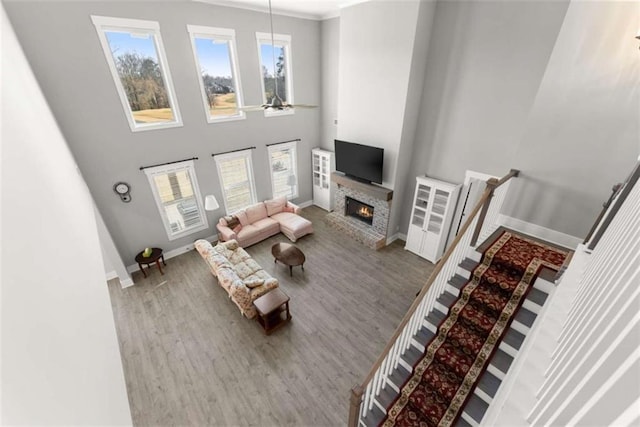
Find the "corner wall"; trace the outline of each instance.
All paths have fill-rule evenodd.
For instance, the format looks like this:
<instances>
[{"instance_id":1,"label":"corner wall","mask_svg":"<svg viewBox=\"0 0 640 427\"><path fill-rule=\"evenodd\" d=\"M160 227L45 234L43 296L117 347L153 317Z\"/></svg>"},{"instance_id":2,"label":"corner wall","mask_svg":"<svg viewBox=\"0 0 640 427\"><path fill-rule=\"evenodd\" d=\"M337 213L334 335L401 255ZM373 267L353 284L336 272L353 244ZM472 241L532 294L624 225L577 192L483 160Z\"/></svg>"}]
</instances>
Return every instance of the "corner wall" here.
<instances>
[{"instance_id":1,"label":"corner wall","mask_svg":"<svg viewBox=\"0 0 640 427\"><path fill-rule=\"evenodd\" d=\"M111 305L105 279L92 199L20 47L2 6L2 88L1 229L1 335L2 339L0 380L1 398L0 422L4 425L128 425L132 423Z\"/></svg>"}]
</instances>

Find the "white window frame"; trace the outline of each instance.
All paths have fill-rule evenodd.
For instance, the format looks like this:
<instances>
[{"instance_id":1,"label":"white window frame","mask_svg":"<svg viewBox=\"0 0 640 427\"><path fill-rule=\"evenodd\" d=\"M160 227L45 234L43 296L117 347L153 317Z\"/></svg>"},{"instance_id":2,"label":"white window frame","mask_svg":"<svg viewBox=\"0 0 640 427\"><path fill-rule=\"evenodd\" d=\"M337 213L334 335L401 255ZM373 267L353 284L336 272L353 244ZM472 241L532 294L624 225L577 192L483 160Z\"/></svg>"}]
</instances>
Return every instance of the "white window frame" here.
<instances>
[{"instance_id":1,"label":"white window frame","mask_svg":"<svg viewBox=\"0 0 640 427\"><path fill-rule=\"evenodd\" d=\"M294 100L292 62L291 36L286 34L273 34L273 43L277 46L282 46L285 51L285 72L287 97L286 102L289 104L294 104ZM258 57L259 71L263 103L266 104L271 100L266 100L265 91L265 86L262 71L262 65L261 44L272 44L272 37L271 33L256 32L256 36L258 52ZM264 109L264 117L288 115L295 114L295 108L288 108L280 110Z\"/></svg>"},{"instance_id":2,"label":"white window frame","mask_svg":"<svg viewBox=\"0 0 640 427\"><path fill-rule=\"evenodd\" d=\"M101 44L127 119L132 132L178 127L183 125L176 96L173 85L158 22L142 20L97 16L92 15L91 19L96 29ZM144 34L152 36L167 94L174 120L170 122L152 123L136 123L125 91L120 79L105 31L112 31Z\"/></svg>"},{"instance_id":3,"label":"white window frame","mask_svg":"<svg viewBox=\"0 0 640 427\"><path fill-rule=\"evenodd\" d=\"M146 174L159 212L168 238L171 241L200 231L209 228L206 212L204 207L195 172L195 166L193 160L147 168L144 169ZM191 181L192 187L198 210L202 223L177 232L172 231L169 219L166 214L164 206L154 180L154 177L158 175L165 175L174 172L180 172L187 171Z\"/></svg>"},{"instance_id":4,"label":"white window frame","mask_svg":"<svg viewBox=\"0 0 640 427\"><path fill-rule=\"evenodd\" d=\"M240 109L244 106L240 76L238 69L238 59L235 37L235 30L231 29L202 26L192 25L187 25L187 29L190 35L198 79L201 91L206 118L208 123L214 123L238 120L242 120L246 118L246 114ZM201 72L202 68L199 59L195 41L196 38L225 41L229 44L230 63L236 98L238 111L235 115L217 116L212 116L210 112L203 80Z\"/></svg>"},{"instance_id":5,"label":"white window frame","mask_svg":"<svg viewBox=\"0 0 640 427\"><path fill-rule=\"evenodd\" d=\"M214 156L216 167L223 196L223 202L225 206L225 212L230 215L239 209L232 211L229 208L227 198L227 188L226 188L220 166L221 163L227 160L243 157L245 158L247 167L247 174L249 178L250 191L251 201L250 205L257 203L257 196L255 184L255 177L253 172L252 157L252 149L248 149Z\"/></svg>"},{"instance_id":6,"label":"white window frame","mask_svg":"<svg viewBox=\"0 0 640 427\"><path fill-rule=\"evenodd\" d=\"M292 162L291 173L295 178L294 192L287 195L287 199L289 200L297 198L299 194L297 159L297 141L292 141L287 143L282 143L268 146L268 158L270 175L271 179L272 197L276 198L276 192L274 174L272 163L272 154L284 150L291 150L292 154Z\"/></svg>"}]
</instances>

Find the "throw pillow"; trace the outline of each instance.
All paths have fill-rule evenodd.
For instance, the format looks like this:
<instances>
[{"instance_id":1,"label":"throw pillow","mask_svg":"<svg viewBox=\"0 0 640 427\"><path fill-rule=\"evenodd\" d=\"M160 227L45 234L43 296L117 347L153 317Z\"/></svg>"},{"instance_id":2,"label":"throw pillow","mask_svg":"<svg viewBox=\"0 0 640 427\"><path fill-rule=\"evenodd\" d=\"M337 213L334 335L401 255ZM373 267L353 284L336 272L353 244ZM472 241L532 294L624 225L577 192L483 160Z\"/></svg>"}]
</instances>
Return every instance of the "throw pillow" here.
<instances>
[{"instance_id":1,"label":"throw pillow","mask_svg":"<svg viewBox=\"0 0 640 427\"><path fill-rule=\"evenodd\" d=\"M295 209L292 207L287 205L283 208L283 212L286 212L295 213Z\"/></svg>"},{"instance_id":2,"label":"throw pillow","mask_svg":"<svg viewBox=\"0 0 640 427\"><path fill-rule=\"evenodd\" d=\"M244 226L249 225L250 223L246 213L244 210L243 210L236 212L235 215L238 219L241 225Z\"/></svg>"},{"instance_id":3,"label":"throw pillow","mask_svg":"<svg viewBox=\"0 0 640 427\"><path fill-rule=\"evenodd\" d=\"M239 222L233 229L232 227L232 231L237 234L242 228L242 226Z\"/></svg>"},{"instance_id":4,"label":"throw pillow","mask_svg":"<svg viewBox=\"0 0 640 427\"><path fill-rule=\"evenodd\" d=\"M287 203L286 196L281 196L264 202L267 210L267 215L270 216L282 212L284 208Z\"/></svg>"},{"instance_id":5,"label":"throw pillow","mask_svg":"<svg viewBox=\"0 0 640 427\"><path fill-rule=\"evenodd\" d=\"M262 279L254 278L250 278L252 279L245 279L244 282L245 286L246 286L249 288L254 288L263 285L265 281Z\"/></svg>"},{"instance_id":6,"label":"throw pillow","mask_svg":"<svg viewBox=\"0 0 640 427\"><path fill-rule=\"evenodd\" d=\"M227 221L226 219L227 225L228 227L232 229L233 229L240 224L240 223L239 219L235 216L231 216Z\"/></svg>"}]
</instances>

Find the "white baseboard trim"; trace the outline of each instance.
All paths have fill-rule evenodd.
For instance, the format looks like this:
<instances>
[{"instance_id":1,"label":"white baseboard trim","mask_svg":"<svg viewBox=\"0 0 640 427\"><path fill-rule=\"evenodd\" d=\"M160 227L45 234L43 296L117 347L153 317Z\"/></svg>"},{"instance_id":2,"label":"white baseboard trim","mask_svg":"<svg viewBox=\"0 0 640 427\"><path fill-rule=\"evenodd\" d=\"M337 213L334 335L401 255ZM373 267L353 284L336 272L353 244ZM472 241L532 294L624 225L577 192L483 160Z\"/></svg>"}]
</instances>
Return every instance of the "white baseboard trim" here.
<instances>
[{"instance_id":1,"label":"white baseboard trim","mask_svg":"<svg viewBox=\"0 0 640 427\"><path fill-rule=\"evenodd\" d=\"M406 241L407 237L406 234L400 233L396 233L391 236L387 238L386 244L388 245L395 241L396 240L400 239L401 240Z\"/></svg>"},{"instance_id":2,"label":"white baseboard trim","mask_svg":"<svg viewBox=\"0 0 640 427\"><path fill-rule=\"evenodd\" d=\"M126 288L134 285L134 283L132 279L130 278L124 280L120 280L121 286L122 288Z\"/></svg>"},{"instance_id":3,"label":"white baseboard trim","mask_svg":"<svg viewBox=\"0 0 640 427\"><path fill-rule=\"evenodd\" d=\"M190 243L181 247L165 252L164 251L164 256L165 260L181 255L194 249L194 244ZM139 271L139 267L137 263L127 266L127 270L130 274L134 272ZM216 234L211 236L206 237L202 238L211 242L217 242L218 238Z\"/></svg>"},{"instance_id":4,"label":"white baseboard trim","mask_svg":"<svg viewBox=\"0 0 640 427\"><path fill-rule=\"evenodd\" d=\"M106 272L106 280L108 281L113 279L118 278L117 272L114 270L113 270L109 272Z\"/></svg>"},{"instance_id":5,"label":"white baseboard trim","mask_svg":"<svg viewBox=\"0 0 640 427\"><path fill-rule=\"evenodd\" d=\"M498 214L497 223L503 226L547 241L567 248L574 249L580 244L582 243L583 239L560 232L515 218L501 214Z\"/></svg>"},{"instance_id":6,"label":"white baseboard trim","mask_svg":"<svg viewBox=\"0 0 640 427\"><path fill-rule=\"evenodd\" d=\"M310 206L313 205L313 200L309 200L304 202L298 203L295 204L301 208L305 208Z\"/></svg>"}]
</instances>

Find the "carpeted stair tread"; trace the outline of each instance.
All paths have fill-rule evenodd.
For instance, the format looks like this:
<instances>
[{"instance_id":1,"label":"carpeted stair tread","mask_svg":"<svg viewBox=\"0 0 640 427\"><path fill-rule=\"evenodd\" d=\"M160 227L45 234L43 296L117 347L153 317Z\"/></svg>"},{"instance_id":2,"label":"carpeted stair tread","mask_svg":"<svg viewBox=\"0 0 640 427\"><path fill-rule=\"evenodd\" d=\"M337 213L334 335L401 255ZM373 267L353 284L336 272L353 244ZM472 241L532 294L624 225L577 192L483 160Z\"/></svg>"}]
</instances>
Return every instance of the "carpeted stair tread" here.
<instances>
[{"instance_id":1,"label":"carpeted stair tread","mask_svg":"<svg viewBox=\"0 0 640 427\"><path fill-rule=\"evenodd\" d=\"M494 366L503 373L507 373L508 369L513 361L513 357L509 355L499 348L495 353L493 357L489 363Z\"/></svg>"},{"instance_id":2,"label":"carpeted stair tread","mask_svg":"<svg viewBox=\"0 0 640 427\"><path fill-rule=\"evenodd\" d=\"M535 303L540 306L543 306L548 296L548 294L540 290L535 288L531 288L531 289L528 295L527 294L527 299Z\"/></svg>"},{"instance_id":3,"label":"carpeted stair tread","mask_svg":"<svg viewBox=\"0 0 640 427\"><path fill-rule=\"evenodd\" d=\"M376 399L384 408L388 408L394 400L398 395L398 394L391 386L387 386L382 389Z\"/></svg>"},{"instance_id":4,"label":"carpeted stair tread","mask_svg":"<svg viewBox=\"0 0 640 427\"><path fill-rule=\"evenodd\" d=\"M437 299L437 301L445 307L450 308L452 304L456 301L457 297L448 292L443 292Z\"/></svg>"},{"instance_id":5,"label":"carpeted stair tread","mask_svg":"<svg viewBox=\"0 0 640 427\"><path fill-rule=\"evenodd\" d=\"M502 381L494 375L490 371L485 371L481 377L477 387L492 398L494 397Z\"/></svg>"},{"instance_id":6,"label":"carpeted stair tread","mask_svg":"<svg viewBox=\"0 0 640 427\"><path fill-rule=\"evenodd\" d=\"M519 350L526 336L511 327L503 338L504 342L512 347L517 350Z\"/></svg>"},{"instance_id":7,"label":"carpeted stair tread","mask_svg":"<svg viewBox=\"0 0 640 427\"><path fill-rule=\"evenodd\" d=\"M479 423L482 419L488 407L487 403L476 395L477 394L472 394L465 406L464 412L468 414L472 419Z\"/></svg>"},{"instance_id":8,"label":"carpeted stair tread","mask_svg":"<svg viewBox=\"0 0 640 427\"><path fill-rule=\"evenodd\" d=\"M367 427L377 427L381 422L386 415L382 410L381 410L374 404L371 410L367 412L365 416L360 419Z\"/></svg>"},{"instance_id":9,"label":"carpeted stair tread","mask_svg":"<svg viewBox=\"0 0 640 427\"><path fill-rule=\"evenodd\" d=\"M421 345L426 346L427 343L431 341L431 340L435 335L433 332L424 326L422 326L418 333L414 336L414 340L421 344Z\"/></svg>"},{"instance_id":10,"label":"carpeted stair tread","mask_svg":"<svg viewBox=\"0 0 640 427\"><path fill-rule=\"evenodd\" d=\"M516 320L522 324L530 328L533 324L537 315L524 307L520 307L519 311L518 312L515 317L515 321Z\"/></svg>"},{"instance_id":11,"label":"carpeted stair tread","mask_svg":"<svg viewBox=\"0 0 640 427\"><path fill-rule=\"evenodd\" d=\"M439 325L446 316L447 315L441 312L437 309L433 309L429 314L426 319L433 325L437 327L439 326Z\"/></svg>"},{"instance_id":12,"label":"carpeted stair tread","mask_svg":"<svg viewBox=\"0 0 640 427\"><path fill-rule=\"evenodd\" d=\"M412 372L408 370L401 364L399 364L389 377L392 383L399 388L403 385L410 376Z\"/></svg>"},{"instance_id":13,"label":"carpeted stair tread","mask_svg":"<svg viewBox=\"0 0 640 427\"><path fill-rule=\"evenodd\" d=\"M409 365L413 367L422 357L423 356L423 352L422 352L415 347L413 346L409 346L409 348L403 353L402 357Z\"/></svg>"}]
</instances>

